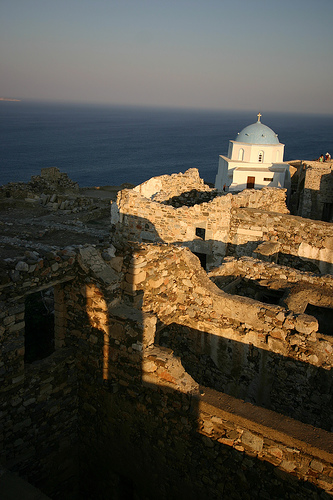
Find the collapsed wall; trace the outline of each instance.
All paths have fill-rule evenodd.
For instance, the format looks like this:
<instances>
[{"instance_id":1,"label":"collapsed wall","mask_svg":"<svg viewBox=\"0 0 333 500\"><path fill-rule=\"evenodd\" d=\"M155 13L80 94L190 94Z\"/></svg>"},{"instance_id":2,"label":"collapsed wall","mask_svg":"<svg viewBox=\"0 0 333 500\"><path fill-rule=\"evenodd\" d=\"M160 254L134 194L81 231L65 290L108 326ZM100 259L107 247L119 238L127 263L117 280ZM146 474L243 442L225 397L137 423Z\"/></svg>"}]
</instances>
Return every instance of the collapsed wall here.
<instances>
[{"instance_id":1,"label":"collapsed wall","mask_svg":"<svg viewBox=\"0 0 333 500\"><path fill-rule=\"evenodd\" d=\"M60 490L68 490L68 498L76 492L78 469L77 438L77 371L75 365L75 354L66 344L66 310L69 305L64 302L63 285L68 281L72 281L77 273L75 252L69 249L45 253L26 252L25 258L8 259L3 262L2 270L0 313L1 324L0 329L1 352L0 369L2 403L0 415L1 439L1 465L13 472L17 472L45 492L52 494ZM27 302L29 298L40 299L45 290L51 290L54 298L53 311L49 314L54 327L51 350L39 351L39 344L48 333L41 328L40 311L27 318ZM36 339L29 346L27 342L27 332L30 325Z\"/></svg>"},{"instance_id":2,"label":"collapsed wall","mask_svg":"<svg viewBox=\"0 0 333 500\"><path fill-rule=\"evenodd\" d=\"M236 196L215 196L212 190L204 188L201 196L196 174L189 174L188 205L173 208L185 198L182 192L174 192L172 179L158 203L135 191L123 190L112 210L115 248L106 243L45 249L41 244L24 252L25 240L0 265L0 339L2 350L0 365L2 404L0 415L1 465L31 481L54 499L105 498L106 493L114 498L243 498L325 498L333 493L332 390L332 335L322 333L320 320L306 312L309 292L296 286L311 285L319 297L317 304L330 307L331 279L260 261L229 261L215 273L215 277L232 277L231 285L240 277L275 281L296 284L284 301L276 305L244 296L231 295L217 287L207 276L196 257L184 246L212 253L211 263L220 261L231 246L230 235L242 228L260 231L251 225L252 216L257 213L263 235L256 235L258 246L267 235L269 244L276 243L273 237L282 234L287 211L282 190L248 191ZM41 352L30 349L39 342L40 326L36 327L28 310L35 295L43 307L53 302L53 350ZM315 241L316 248L329 248L330 238L325 225ZM280 207L283 215L271 212L266 220L260 215L266 206ZM153 241L153 244L124 243L124 239ZM163 243L174 239L180 242L180 247ZM313 225L308 232L308 242L318 226ZM292 236L290 245L296 249L298 241ZM29 331L33 342L26 343ZM245 245L253 241L248 234ZM287 248L287 234L282 247Z\"/></svg>"},{"instance_id":3,"label":"collapsed wall","mask_svg":"<svg viewBox=\"0 0 333 500\"><path fill-rule=\"evenodd\" d=\"M317 161L311 162L303 162L302 167L302 171L299 176L297 188L297 197L298 199L297 212L298 216L330 222L333 222L333 161L328 161L324 163Z\"/></svg>"},{"instance_id":4,"label":"collapsed wall","mask_svg":"<svg viewBox=\"0 0 333 500\"><path fill-rule=\"evenodd\" d=\"M208 280L198 261L188 250L162 245L143 245L138 248L128 247L122 262L121 272L123 277L120 286L124 293L123 301L111 300L104 287L89 284L89 292L77 289L77 303L85 292L88 299L88 317L94 333L88 328L73 331L72 341L83 349L84 370L81 389L89 397L80 410L81 445L85 473L98 479L100 490L93 481L87 487L98 497L99 491L116 487L151 497L158 494L160 498L217 498L222 494L245 498L260 494L276 498L284 492L285 497L296 493L305 499L311 492L311 484L329 491L333 449L331 434L322 429L332 425L329 410L322 411L320 402L326 398L329 407L330 379L323 374L323 384L318 384L318 372L331 370L332 340L317 333L317 321L305 315L295 315L282 308L224 294ZM240 342L247 346L248 367L235 364L239 371L231 370L231 377L242 385L240 370L248 371L252 361L259 368L271 354L271 359L259 376L266 375L272 361L277 365L274 375L278 380L272 400L282 389L286 395L294 381L297 391L294 417L310 418L315 428L290 418L286 408L279 407L279 413L243 401L198 384L196 374L181 355L186 337L183 326L196 346L191 353L193 366L202 365L202 354L209 355L216 362L219 343L229 342L228 349ZM162 345L167 324L173 328L177 345ZM290 474L296 482L284 483L284 474ZM240 466L242 471L241 477L234 473ZM86 266L91 260L91 252L85 260ZM287 365L289 371L287 379L283 374ZM305 367L294 380L301 366Z\"/></svg>"},{"instance_id":5,"label":"collapsed wall","mask_svg":"<svg viewBox=\"0 0 333 500\"><path fill-rule=\"evenodd\" d=\"M181 196L188 197L195 194L193 193L195 192L202 195L215 197L217 194L216 190L210 187L204 183L203 179L200 178L198 169L192 168L187 170L184 174L181 173L154 177L139 185L134 188L134 191L138 192L146 198L161 203L167 203L171 200Z\"/></svg>"},{"instance_id":6,"label":"collapsed wall","mask_svg":"<svg viewBox=\"0 0 333 500\"><path fill-rule=\"evenodd\" d=\"M232 255L239 256L252 254L262 242L274 243L279 264L311 270L318 270L324 274L333 272L333 229L331 224L301 218L289 215L285 202L285 190L274 188L265 188L261 190L245 190L237 195L216 195L212 200L194 204L191 199L182 198L184 204L177 208L165 204L165 199L174 199L172 189L179 194L180 186L185 194L193 191L187 191L187 182L192 190L194 185L199 193L203 185L194 173L154 178L133 190L123 190L118 195L117 202L111 205L111 224L119 241L160 242L186 245L193 252L200 255L207 270L220 265L225 256ZM162 198L156 202L160 193ZM206 195L206 189L201 192Z\"/></svg>"},{"instance_id":7,"label":"collapsed wall","mask_svg":"<svg viewBox=\"0 0 333 500\"><path fill-rule=\"evenodd\" d=\"M70 179L66 173L62 173L57 167L50 167L41 169L41 175L32 176L30 181L28 183L18 182L11 182L6 185L0 186L0 199L12 197L17 199L28 198L32 198L37 192L38 194L43 193L51 194L68 192L66 193L74 193L78 192L79 188L78 184Z\"/></svg>"},{"instance_id":8,"label":"collapsed wall","mask_svg":"<svg viewBox=\"0 0 333 500\"><path fill-rule=\"evenodd\" d=\"M224 293L207 278L198 261L187 249L161 245L144 245L139 248L128 246L123 255L89 246L75 248L69 259L54 260L59 266L47 265L28 270L21 265L15 280L3 285L3 349L11 355L2 366L3 381L2 388L6 395L1 417L4 428L3 464L26 477L53 498L88 498L104 498L107 490L119 495L129 491L149 498L158 493L160 498L204 498L218 498L221 494L245 498L261 493L275 498L275 488L289 496L297 492L301 499L317 491L330 491L333 459L332 435L325 430L330 424L329 399L326 406L321 404L329 395L329 379L323 375L331 369L332 339L321 335L315 318L288 312L283 308ZM29 278L36 290L53 284L55 291L55 314L57 346L53 354L29 364L24 362L25 295L31 290L22 286ZM271 410L262 406L263 400L254 400L255 390L249 391L248 403L230 389L230 382L244 389L242 373L252 376L259 395L266 384L270 384ZM278 390L287 395L293 381L297 392L292 416L278 403ZM216 391L217 373L229 395ZM244 346L243 364L239 362L239 346ZM20 302L20 310L10 310L9 304ZM229 381L223 371L223 365L228 367ZM288 379L282 375L288 365Z\"/></svg>"},{"instance_id":9,"label":"collapsed wall","mask_svg":"<svg viewBox=\"0 0 333 500\"><path fill-rule=\"evenodd\" d=\"M203 370L202 356L208 354L211 362L207 366L206 374L200 374L208 383L207 373L213 371L209 385L217 389L284 413L288 411L290 415L308 423L331 430L333 422L329 406L332 388L330 380L332 337L318 333L318 321L313 317L302 313L295 313L281 306L266 304L249 298L226 294L209 281L204 271L198 268L197 258L186 250L158 246L141 253L133 264L134 270L125 276L133 292L144 291L142 311L157 314L161 328L167 325L174 325L175 338L184 337L178 343L177 349L180 354L187 343L188 355L192 354L191 373L197 374ZM297 392L298 405L290 404L290 395ZM163 342L171 342L170 347L176 348L171 329L168 339ZM292 367L285 361L285 357L293 360ZM289 376L285 377L285 363L288 367ZM314 400L322 402L311 408ZM302 378L307 371L307 382ZM320 384L318 377L319 371L321 378ZM328 405L321 405L324 400Z\"/></svg>"},{"instance_id":10,"label":"collapsed wall","mask_svg":"<svg viewBox=\"0 0 333 500\"><path fill-rule=\"evenodd\" d=\"M274 253L277 254L277 260L279 264L286 265L293 267L319 271L323 274L331 274L333 270L333 228L332 224L298 217L249 208L237 208L232 210L228 244L228 255L234 255L238 257L245 255L252 255L260 243L267 242L274 243L275 247Z\"/></svg>"}]
</instances>

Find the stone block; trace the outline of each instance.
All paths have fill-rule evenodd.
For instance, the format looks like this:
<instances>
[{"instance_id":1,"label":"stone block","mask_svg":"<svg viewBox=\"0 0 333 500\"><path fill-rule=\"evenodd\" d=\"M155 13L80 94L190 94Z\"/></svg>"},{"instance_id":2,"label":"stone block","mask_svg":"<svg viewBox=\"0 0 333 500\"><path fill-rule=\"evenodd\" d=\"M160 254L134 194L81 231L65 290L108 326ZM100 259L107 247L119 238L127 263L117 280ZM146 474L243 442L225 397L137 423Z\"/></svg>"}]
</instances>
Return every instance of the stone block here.
<instances>
[{"instance_id":1,"label":"stone block","mask_svg":"<svg viewBox=\"0 0 333 500\"><path fill-rule=\"evenodd\" d=\"M321 475L318 479L318 486L323 489L331 493L329 494L332 495L333 487L333 478L323 475Z\"/></svg>"},{"instance_id":2,"label":"stone block","mask_svg":"<svg viewBox=\"0 0 333 500\"><path fill-rule=\"evenodd\" d=\"M300 333L308 335L312 333L313 332L317 332L319 327L318 322L313 316L310 316L305 314L301 314L296 317L296 322L295 329Z\"/></svg>"},{"instance_id":3,"label":"stone block","mask_svg":"<svg viewBox=\"0 0 333 500\"><path fill-rule=\"evenodd\" d=\"M268 348L272 351L279 354L286 355L287 353L287 347L285 343L281 340L280 339L276 339L270 336L268 336L267 341Z\"/></svg>"},{"instance_id":4,"label":"stone block","mask_svg":"<svg viewBox=\"0 0 333 500\"><path fill-rule=\"evenodd\" d=\"M324 246L325 247L330 250L333 250L333 236L329 236L331 237L326 237L323 242Z\"/></svg>"},{"instance_id":5,"label":"stone block","mask_svg":"<svg viewBox=\"0 0 333 500\"><path fill-rule=\"evenodd\" d=\"M141 271L137 274L126 273L126 281L131 284L136 285L142 282L146 279L146 271Z\"/></svg>"},{"instance_id":6,"label":"stone block","mask_svg":"<svg viewBox=\"0 0 333 500\"><path fill-rule=\"evenodd\" d=\"M269 453L278 459L282 460L283 456L283 453L281 449L277 447L270 447L268 450Z\"/></svg>"},{"instance_id":7,"label":"stone block","mask_svg":"<svg viewBox=\"0 0 333 500\"><path fill-rule=\"evenodd\" d=\"M17 323L10 326L9 328L9 332L12 333L21 330L23 330L25 326L25 322L23 321L18 323Z\"/></svg>"},{"instance_id":8,"label":"stone block","mask_svg":"<svg viewBox=\"0 0 333 500\"><path fill-rule=\"evenodd\" d=\"M3 323L6 327L7 326L11 324L15 323L15 319L16 319L15 315L10 315L12 316L8 316L4 318Z\"/></svg>"},{"instance_id":9,"label":"stone block","mask_svg":"<svg viewBox=\"0 0 333 500\"><path fill-rule=\"evenodd\" d=\"M152 373L156 371L157 370L157 366L153 361L145 359L142 363L142 368L143 372L150 373Z\"/></svg>"},{"instance_id":10,"label":"stone block","mask_svg":"<svg viewBox=\"0 0 333 500\"><path fill-rule=\"evenodd\" d=\"M113 323L109 328L109 336L114 339L120 340L124 340L126 337L126 333L123 326L119 323Z\"/></svg>"},{"instance_id":11,"label":"stone block","mask_svg":"<svg viewBox=\"0 0 333 500\"><path fill-rule=\"evenodd\" d=\"M203 424L203 426L202 430L205 434L210 435L212 434L214 430L214 426L210 420L208 421L205 420Z\"/></svg>"},{"instance_id":12,"label":"stone block","mask_svg":"<svg viewBox=\"0 0 333 500\"><path fill-rule=\"evenodd\" d=\"M249 431L245 430L241 438L241 442L246 446L257 452L261 452L263 448L263 438L260 436L253 434Z\"/></svg>"},{"instance_id":13,"label":"stone block","mask_svg":"<svg viewBox=\"0 0 333 500\"><path fill-rule=\"evenodd\" d=\"M247 229L239 227L237 230L237 234L240 235L254 237L262 237L263 235L263 231L261 230L257 230Z\"/></svg>"},{"instance_id":14,"label":"stone block","mask_svg":"<svg viewBox=\"0 0 333 500\"><path fill-rule=\"evenodd\" d=\"M125 281L123 281L121 285L121 288L127 293L132 295L133 293L134 295L137 289L136 285L129 283Z\"/></svg>"},{"instance_id":15,"label":"stone block","mask_svg":"<svg viewBox=\"0 0 333 500\"><path fill-rule=\"evenodd\" d=\"M310 462L310 468L314 470L321 473L323 471L324 467L322 463L314 459Z\"/></svg>"},{"instance_id":16,"label":"stone block","mask_svg":"<svg viewBox=\"0 0 333 500\"><path fill-rule=\"evenodd\" d=\"M131 346L134 351L142 352L143 348L143 346L141 342L139 341L135 342L137 343L132 344L132 346Z\"/></svg>"},{"instance_id":17,"label":"stone block","mask_svg":"<svg viewBox=\"0 0 333 500\"><path fill-rule=\"evenodd\" d=\"M111 259L110 264L110 265L116 272L120 273L122 269L123 263L123 257L118 256L120 257L115 257Z\"/></svg>"},{"instance_id":18,"label":"stone block","mask_svg":"<svg viewBox=\"0 0 333 500\"><path fill-rule=\"evenodd\" d=\"M143 326L143 344L146 346L153 345L155 340L156 326L157 318L154 316L146 316L144 317Z\"/></svg>"},{"instance_id":19,"label":"stone block","mask_svg":"<svg viewBox=\"0 0 333 500\"><path fill-rule=\"evenodd\" d=\"M219 438L218 441L219 442L222 444L232 447L234 443L234 439L223 437L221 438Z\"/></svg>"},{"instance_id":20,"label":"stone block","mask_svg":"<svg viewBox=\"0 0 333 500\"><path fill-rule=\"evenodd\" d=\"M270 333L271 337L282 340L285 340L286 338L286 331L283 330L278 328L273 328L273 329Z\"/></svg>"},{"instance_id":21,"label":"stone block","mask_svg":"<svg viewBox=\"0 0 333 500\"><path fill-rule=\"evenodd\" d=\"M28 272L29 270L29 266L26 262L22 261L20 261L16 264L15 269L17 271Z\"/></svg>"},{"instance_id":22,"label":"stone block","mask_svg":"<svg viewBox=\"0 0 333 500\"><path fill-rule=\"evenodd\" d=\"M295 470L296 468L296 464L293 462L285 460L283 460L280 465L281 469L289 473Z\"/></svg>"}]
</instances>

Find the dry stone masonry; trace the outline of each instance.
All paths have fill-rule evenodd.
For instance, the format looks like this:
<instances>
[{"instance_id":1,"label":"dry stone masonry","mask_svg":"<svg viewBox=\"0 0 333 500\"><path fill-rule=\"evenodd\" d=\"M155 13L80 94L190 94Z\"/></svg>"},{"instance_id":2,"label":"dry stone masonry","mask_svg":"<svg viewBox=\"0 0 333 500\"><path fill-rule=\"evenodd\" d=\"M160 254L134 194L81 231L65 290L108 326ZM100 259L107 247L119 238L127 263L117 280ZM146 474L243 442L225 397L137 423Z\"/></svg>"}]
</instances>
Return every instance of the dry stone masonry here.
<instances>
[{"instance_id":1,"label":"dry stone masonry","mask_svg":"<svg viewBox=\"0 0 333 500\"><path fill-rule=\"evenodd\" d=\"M293 199L294 213L302 217L326 221L333 222L333 161L331 160L324 163L318 161L306 162L301 162L297 169L296 181L294 190Z\"/></svg>"},{"instance_id":2,"label":"dry stone masonry","mask_svg":"<svg viewBox=\"0 0 333 500\"><path fill-rule=\"evenodd\" d=\"M0 240L0 335L1 349L0 466L31 482L52 499L157 498L217 499L221 498L328 499L333 495L332 383L333 337L329 326L332 308L332 276L322 273L330 270L332 225L288 215L283 189L247 190L237 195L219 195L200 180L196 169L180 174L152 179L134 190L124 189L111 205L112 223L111 231L102 228L105 219L65 219L54 239L32 235L10 233L8 211L1 220L7 236ZM72 215L50 211L54 224L60 224L58 218ZM301 254L306 243L318 253ZM7 473L0 473L0 497L2 485ZM204 253L209 274L201 266ZM41 316L53 327L41 326ZM4 196L1 207L8 207L8 199ZM40 349L46 339L50 349ZM34 223L40 228L40 215ZM42 215L46 209L38 202Z\"/></svg>"},{"instance_id":3,"label":"dry stone masonry","mask_svg":"<svg viewBox=\"0 0 333 500\"><path fill-rule=\"evenodd\" d=\"M121 240L161 242L185 245L194 252L203 256L208 269L220 265L225 256L232 255L239 257L243 255L251 255L261 243L275 244L279 263L309 270L317 270L324 274L333 272L333 229L331 224L301 218L290 215L285 203L285 190L274 188L265 188L261 190L246 190L236 195L216 195L211 201L195 204L188 198L183 197L184 204L177 208L165 204L165 199L172 199L179 194L179 184L183 186L184 192L190 194L195 187L197 200L202 184L196 169L192 169L181 176L166 176L155 178L132 190L124 190L119 193L117 203L113 203L111 209L111 222L114 226L115 234ZM208 192L215 193L205 187L202 192L204 196ZM170 177L166 183L164 177ZM167 186L165 195L164 182Z\"/></svg>"}]
</instances>

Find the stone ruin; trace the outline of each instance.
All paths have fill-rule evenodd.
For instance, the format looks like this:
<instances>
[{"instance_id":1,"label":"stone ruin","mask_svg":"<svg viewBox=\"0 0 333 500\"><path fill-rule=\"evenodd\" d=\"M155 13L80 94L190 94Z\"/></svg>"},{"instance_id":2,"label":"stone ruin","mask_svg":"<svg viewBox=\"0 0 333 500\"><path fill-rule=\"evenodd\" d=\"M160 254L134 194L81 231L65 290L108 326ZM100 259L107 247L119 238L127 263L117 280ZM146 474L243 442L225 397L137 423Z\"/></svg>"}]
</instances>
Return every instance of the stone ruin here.
<instances>
[{"instance_id":1,"label":"stone ruin","mask_svg":"<svg viewBox=\"0 0 333 500\"><path fill-rule=\"evenodd\" d=\"M0 335L2 350L0 369L2 399L0 418L2 447L1 458L0 496L6 492L18 474L53 499L157 498L328 499L333 495L332 328L332 275L323 273L332 269L332 225L288 215L284 190L245 191L237 195L220 195L204 184L195 171L152 179L133 190L123 189L111 206L111 228L97 216L98 228L82 215L79 233L70 213L61 228L64 245L55 244L60 234L48 242L19 234L0 239L1 262ZM49 217L63 217L58 210Z\"/></svg>"},{"instance_id":2,"label":"stone ruin","mask_svg":"<svg viewBox=\"0 0 333 500\"><path fill-rule=\"evenodd\" d=\"M66 173L62 173L58 168L54 167L44 168L41 171L41 175L36 176L32 176L30 182L26 183L20 182L15 183L13 182L0 187L0 199L4 197L27 198L36 193L40 194L42 192L50 194L62 192L77 192L79 189L79 185L71 180Z\"/></svg>"},{"instance_id":3,"label":"stone ruin","mask_svg":"<svg viewBox=\"0 0 333 500\"><path fill-rule=\"evenodd\" d=\"M293 176L292 181L291 209L294 214L302 217L329 222L333 222L333 161L330 160L323 163L318 161L299 161L294 163L296 171Z\"/></svg>"},{"instance_id":4,"label":"stone ruin","mask_svg":"<svg viewBox=\"0 0 333 500\"><path fill-rule=\"evenodd\" d=\"M333 272L333 228L332 224L291 216L286 205L286 190L277 188L249 189L236 195L219 193L207 186L202 188L203 182L196 169L190 169L186 173L152 179L132 190L123 190L118 193L117 202L111 205L111 223L119 241L162 242L186 246L201 258L207 270L220 265L225 257L230 256L240 257L244 255L260 254L280 264L325 274ZM185 202L180 206L170 205L168 201L177 199ZM193 192L196 203L192 201ZM207 202L207 193L211 199ZM201 203L197 202L202 195Z\"/></svg>"}]
</instances>

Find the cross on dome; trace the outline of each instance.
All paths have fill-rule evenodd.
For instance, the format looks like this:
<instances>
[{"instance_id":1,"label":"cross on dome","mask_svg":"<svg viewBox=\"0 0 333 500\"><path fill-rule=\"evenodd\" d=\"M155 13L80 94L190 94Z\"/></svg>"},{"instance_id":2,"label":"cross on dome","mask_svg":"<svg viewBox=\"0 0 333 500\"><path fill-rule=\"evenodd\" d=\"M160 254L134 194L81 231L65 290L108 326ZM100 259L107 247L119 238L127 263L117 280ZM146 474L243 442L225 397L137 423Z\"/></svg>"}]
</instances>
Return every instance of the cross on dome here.
<instances>
[{"instance_id":1,"label":"cross on dome","mask_svg":"<svg viewBox=\"0 0 333 500\"><path fill-rule=\"evenodd\" d=\"M257 116L258 116L258 121L260 124L260 119L262 115L261 115L260 111Z\"/></svg>"}]
</instances>

